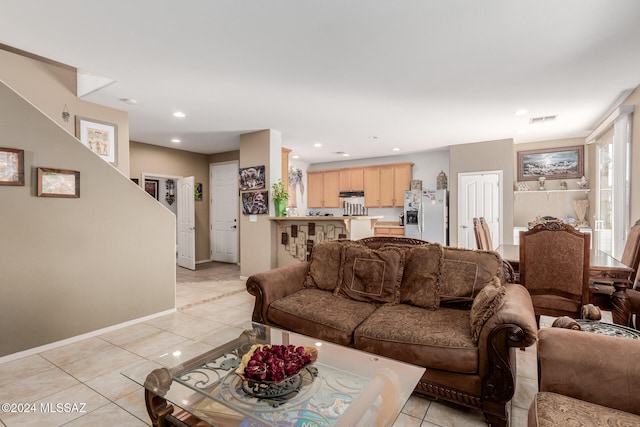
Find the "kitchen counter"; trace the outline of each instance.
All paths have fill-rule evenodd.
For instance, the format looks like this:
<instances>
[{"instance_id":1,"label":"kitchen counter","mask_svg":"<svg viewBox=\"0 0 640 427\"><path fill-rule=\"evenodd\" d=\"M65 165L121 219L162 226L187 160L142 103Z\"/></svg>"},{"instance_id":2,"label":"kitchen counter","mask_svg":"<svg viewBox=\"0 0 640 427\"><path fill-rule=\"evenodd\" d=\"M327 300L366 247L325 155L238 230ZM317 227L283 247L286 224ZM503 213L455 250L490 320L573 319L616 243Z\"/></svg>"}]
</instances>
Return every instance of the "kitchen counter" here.
<instances>
[{"instance_id":1,"label":"kitchen counter","mask_svg":"<svg viewBox=\"0 0 640 427\"><path fill-rule=\"evenodd\" d=\"M372 231L379 219L383 218L383 216L297 216L293 217L269 217L269 220L279 222L281 230L289 223L295 221L299 222L301 221L305 222L334 221L338 221L344 224L346 232L350 234L352 226L357 221L370 221L369 227ZM350 239L355 240L373 235L373 233L366 236L359 237L349 236Z\"/></svg>"},{"instance_id":2,"label":"kitchen counter","mask_svg":"<svg viewBox=\"0 0 640 427\"><path fill-rule=\"evenodd\" d=\"M399 221L378 221L374 227L374 236L391 236L393 237L404 236L404 226L399 224Z\"/></svg>"}]
</instances>

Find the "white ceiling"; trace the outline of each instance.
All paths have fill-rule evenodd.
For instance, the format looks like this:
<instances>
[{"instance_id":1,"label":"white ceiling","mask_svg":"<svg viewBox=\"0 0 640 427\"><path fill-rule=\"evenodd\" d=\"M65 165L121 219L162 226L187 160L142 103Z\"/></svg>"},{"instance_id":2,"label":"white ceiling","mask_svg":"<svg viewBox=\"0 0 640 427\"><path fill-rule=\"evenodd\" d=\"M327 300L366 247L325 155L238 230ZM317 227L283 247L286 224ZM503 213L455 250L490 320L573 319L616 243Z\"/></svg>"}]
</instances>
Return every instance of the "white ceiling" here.
<instances>
[{"instance_id":1,"label":"white ceiling","mask_svg":"<svg viewBox=\"0 0 640 427\"><path fill-rule=\"evenodd\" d=\"M283 144L308 163L313 163L413 153L463 143L512 138L516 143L586 136L622 95L640 84L640 1L634 0L263 0L190 0L186 1L136 0L87 1L83 0L0 0L0 42L116 81L82 99L129 111L131 140L208 154L238 149L240 133L269 128L282 132ZM559 115L553 123L529 125L531 117ZM179 110L188 115L183 119L173 118L172 113ZM121 102L125 97L137 100L136 106ZM518 109L528 109L527 115L515 116ZM180 144L169 142L174 136L183 140ZM349 152L348 159L334 152Z\"/></svg>"}]
</instances>

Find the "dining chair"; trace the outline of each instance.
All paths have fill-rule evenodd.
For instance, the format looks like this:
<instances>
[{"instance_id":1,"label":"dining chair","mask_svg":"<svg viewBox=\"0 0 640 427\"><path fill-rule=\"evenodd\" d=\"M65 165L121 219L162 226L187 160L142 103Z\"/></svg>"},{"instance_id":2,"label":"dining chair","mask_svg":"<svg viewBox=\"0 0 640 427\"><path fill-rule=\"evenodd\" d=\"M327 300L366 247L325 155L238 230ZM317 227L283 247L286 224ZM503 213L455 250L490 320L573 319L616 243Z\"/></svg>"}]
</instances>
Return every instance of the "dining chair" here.
<instances>
[{"instance_id":1,"label":"dining chair","mask_svg":"<svg viewBox=\"0 0 640 427\"><path fill-rule=\"evenodd\" d=\"M473 218L473 227L476 244L477 249L481 250L486 248L486 239L480 223L479 218Z\"/></svg>"},{"instance_id":2,"label":"dining chair","mask_svg":"<svg viewBox=\"0 0 640 427\"><path fill-rule=\"evenodd\" d=\"M606 307L611 307L611 296L616 290L616 285L623 285L622 288L632 289L634 286L640 261L640 219L630 228L620 261L634 270L625 278L601 278L593 279L590 284L591 298L593 304Z\"/></svg>"},{"instance_id":3,"label":"dining chair","mask_svg":"<svg viewBox=\"0 0 640 427\"><path fill-rule=\"evenodd\" d=\"M492 241L491 232L489 227L484 217L479 217L480 226L482 231L484 234L485 239L484 239L486 246L484 249L490 250L494 250L495 249Z\"/></svg>"},{"instance_id":4,"label":"dining chair","mask_svg":"<svg viewBox=\"0 0 640 427\"><path fill-rule=\"evenodd\" d=\"M580 317L582 306L589 303L590 234L578 232L573 226L560 222L555 221L539 224L527 231L520 232L519 283L529 290L532 300L535 314L539 322L539 315Z\"/></svg>"}]
</instances>

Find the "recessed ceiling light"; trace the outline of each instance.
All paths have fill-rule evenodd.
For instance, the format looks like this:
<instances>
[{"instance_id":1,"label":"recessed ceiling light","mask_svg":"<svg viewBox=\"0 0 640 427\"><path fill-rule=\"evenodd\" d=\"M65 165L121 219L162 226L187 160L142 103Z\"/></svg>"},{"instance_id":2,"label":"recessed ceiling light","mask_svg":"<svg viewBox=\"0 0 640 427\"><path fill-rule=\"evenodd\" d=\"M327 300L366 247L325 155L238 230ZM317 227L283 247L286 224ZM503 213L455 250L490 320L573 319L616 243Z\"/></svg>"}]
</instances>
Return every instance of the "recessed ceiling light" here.
<instances>
[{"instance_id":1,"label":"recessed ceiling light","mask_svg":"<svg viewBox=\"0 0 640 427\"><path fill-rule=\"evenodd\" d=\"M528 110L524 109L520 109L515 112L516 117L517 116L522 116L527 114L528 112Z\"/></svg>"},{"instance_id":2,"label":"recessed ceiling light","mask_svg":"<svg viewBox=\"0 0 640 427\"><path fill-rule=\"evenodd\" d=\"M176 143L181 143L181 140L177 138L173 138L172 140L171 138L171 142Z\"/></svg>"},{"instance_id":3,"label":"recessed ceiling light","mask_svg":"<svg viewBox=\"0 0 640 427\"><path fill-rule=\"evenodd\" d=\"M314 147L318 148L322 147L322 144L320 143L316 143L315 142Z\"/></svg>"},{"instance_id":4,"label":"recessed ceiling light","mask_svg":"<svg viewBox=\"0 0 640 427\"><path fill-rule=\"evenodd\" d=\"M185 118L186 116L186 114L182 112L178 111L179 112L174 112L173 115L174 117L181 118Z\"/></svg>"},{"instance_id":5,"label":"recessed ceiling light","mask_svg":"<svg viewBox=\"0 0 640 427\"><path fill-rule=\"evenodd\" d=\"M400 151L400 148L396 148L398 147L394 148L393 147L393 151Z\"/></svg>"},{"instance_id":6,"label":"recessed ceiling light","mask_svg":"<svg viewBox=\"0 0 640 427\"><path fill-rule=\"evenodd\" d=\"M349 154L347 153L342 153L342 156L345 157L349 157Z\"/></svg>"},{"instance_id":7,"label":"recessed ceiling light","mask_svg":"<svg viewBox=\"0 0 640 427\"><path fill-rule=\"evenodd\" d=\"M297 155L293 155L292 157L293 159L297 159L300 157Z\"/></svg>"}]
</instances>

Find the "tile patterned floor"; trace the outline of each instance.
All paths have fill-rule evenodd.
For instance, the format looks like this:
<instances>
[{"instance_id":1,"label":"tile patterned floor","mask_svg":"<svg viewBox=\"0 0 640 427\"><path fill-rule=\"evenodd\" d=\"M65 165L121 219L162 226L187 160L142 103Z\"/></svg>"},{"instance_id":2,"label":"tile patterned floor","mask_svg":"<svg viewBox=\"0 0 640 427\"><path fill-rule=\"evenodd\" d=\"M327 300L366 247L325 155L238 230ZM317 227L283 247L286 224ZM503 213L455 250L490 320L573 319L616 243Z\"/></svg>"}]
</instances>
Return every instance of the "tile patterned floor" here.
<instances>
[{"instance_id":1,"label":"tile patterned floor","mask_svg":"<svg viewBox=\"0 0 640 427\"><path fill-rule=\"evenodd\" d=\"M254 299L246 292L243 281L239 281L239 268L235 265L216 263L198 264L196 272L178 268L177 277L177 312L23 358L0 364L0 402L35 403L36 413L0 413L0 425L5 427L108 426L141 427L150 424L144 404L142 388L120 374L128 367L146 361L152 365L174 366L236 337L249 324ZM393 427L450 427L487 426L481 413L412 395ZM537 387L536 348L532 347L524 351L517 351L517 376L516 392L510 406L513 427L526 426L527 410ZM83 407L64 408L59 412L41 413L40 408L49 406L55 409L57 403L83 403ZM172 352L178 349L182 352L179 357L173 357Z\"/></svg>"}]
</instances>

